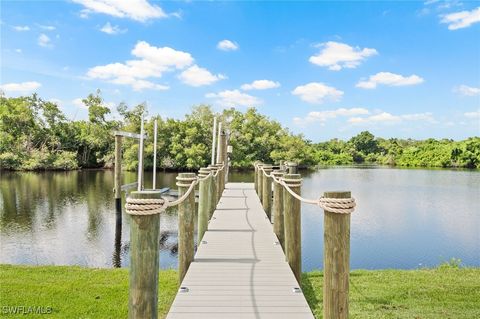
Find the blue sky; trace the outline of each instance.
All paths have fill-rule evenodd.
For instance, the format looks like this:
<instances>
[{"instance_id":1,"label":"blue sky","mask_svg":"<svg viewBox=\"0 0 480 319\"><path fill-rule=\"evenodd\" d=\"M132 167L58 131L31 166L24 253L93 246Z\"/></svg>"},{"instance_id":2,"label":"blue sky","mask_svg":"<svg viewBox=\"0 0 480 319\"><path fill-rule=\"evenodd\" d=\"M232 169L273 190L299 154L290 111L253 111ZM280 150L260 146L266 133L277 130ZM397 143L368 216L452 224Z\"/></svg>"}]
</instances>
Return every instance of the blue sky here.
<instances>
[{"instance_id":1,"label":"blue sky","mask_svg":"<svg viewBox=\"0 0 480 319\"><path fill-rule=\"evenodd\" d=\"M86 118L87 112L78 100L99 88L107 104L113 108L122 101L130 105L147 102L150 114L180 118L194 105L206 103L218 110L233 106L242 111L253 105L262 113L314 141L321 141L336 137L346 139L366 129L381 137L444 138L460 139L480 134L480 2L457 1L395 2L213 2L177 1L161 2L134 0L128 2L111 0L75 0L71 1L1 1L1 89L8 97L37 92L42 98L57 101L70 118Z\"/></svg>"}]
</instances>

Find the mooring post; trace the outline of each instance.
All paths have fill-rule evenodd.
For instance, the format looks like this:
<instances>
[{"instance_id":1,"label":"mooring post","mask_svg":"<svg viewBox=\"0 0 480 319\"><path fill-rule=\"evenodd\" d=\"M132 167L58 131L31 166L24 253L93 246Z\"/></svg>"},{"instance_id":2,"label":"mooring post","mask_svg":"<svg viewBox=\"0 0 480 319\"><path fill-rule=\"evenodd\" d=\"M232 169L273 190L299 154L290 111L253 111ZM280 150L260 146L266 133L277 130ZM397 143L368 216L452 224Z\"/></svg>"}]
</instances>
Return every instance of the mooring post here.
<instances>
[{"instance_id":1,"label":"mooring post","mask_svg":"<svg viewBox=\"0 0 480 319\"><path fill-rule=\"evenodd\" d=\"M289 175L290 174L297 174L298 172L298 164L294 162L287 162L287 167Z\"/></svg>"},{"instance_id":2,"label":"mooring post","mask_svg":"<svg viewBox=\"0 0 480 319\"><path fill-rule=\"evenodd\" d=\"M280 160L279 163L280 168L278 168L282 171L286 170L285 169L285 162L284 160Z\"/></svg>"},{"instance_id":3,"label":"mooring post","mask_svg":"<svg viewBox=\"0 0 480 319\"><path fill-rule=\"evenodd\" d=\"M263 184L262 189L262 205L265 212L270 221L272 220L271 217L272 195L272 178L269 176L265 176L264 174L262 181ZM263 168L265 174L269 175L272 171L272 165L264 165Z\"/></svg>"},{"instance_id":4,"label":"mooring post","mask_svg":"<svg viewBox=\"0 0 480 319\"><path fill-rule=\"evenodd\" d=\"M208 167L212 172L212 186L211 184L212 190L212 194L211 196L213 204L212 207L212 211L210 214L210 218L213 213L214 209L215 209L219 199L218 196L218 175L216 176L214 176L218 170L217 165L209 165Z\"/></svg>"},{"instance_id":5,"label":"mooring post","mask_svg":"<svg viewBox=\"0 0 480 319\"><path fill-rule=\"evenodd\" d=\"M153 318L157 318L159 260L159 244L160 214L153 214L151 215L131 215L130 226L130 275L129 298L129 308L128 315L130 319ZM132 191L128 197L138 199L160 199L161 195L160 191Z\"/></svg>"},{"instance_id":6,"label":"mooring post","mask_svg":"<svg viewBox=\"0 0 480 319\"><path fill-rule=\"evenodd\" d=\"M272 213L273 217L273 228L276 235L283 249L285 248L284 233L284 222L283 199L283 186L279 183L274 182L273 193ZM271 173L277 180L283 179L284 173L280 170L276 170Z\"/></svg>"},{"instance_id":7,"label":"mooring post","mask_svg":"<svg viewBox=\"0 0 480 319\"><path fill-rule=\"evenodd\" d=\"M216 205L219 201L221 197L223 191L222 189L221 172L222 164L217 164L215 165L214 165L216 172L215 182L216 186L216 197L215 208L216 206Z\"/></svg>"},{"instance_id":8,"label":"mooring post","mask_svg":"<svg viewBox=\"0 0 480 319\"><path fill-rule=\"evenodd\" d=\"M284 190L284 216L285 238L285 250L286 258L299 284L301 281L301 205L300 201L290 194L286 188ZM285 174L283 179L286 185L296 194L300 195L301 183L302 179L300 174Z\"/></svg>"},{"instance_id":9,"label":"mooring post","mask_svg":"<svg viewBox=\"0 0 480 319\"><path fill-rule=\"evenodd\" d=\"M200 168L198 176L200 178L199 185L199 199L198 208L197 239L197 243L200 243L208 227L208 223L210 215L211 210L211 206L213 203L211 196L212 186L211 188L212 181L212 177L210 174L210 168Z\"/></svg>"},{"instance_id":10,"label":"mooring post","mask_svg":"<svg viewBox=\"0 0 480 319\"><path fill-rule=\"evenodd\" d=\"M263 197L262 199L263 193L263 179L264 175L262 169L264 164L263 163L259 163L261 164L258 164L258 175L257 173L258 180L257 185L258 183L258 196L260 200L261 203L263 203Z\"/></svg>"},{"instance_id":11,"label":"mooring post","mask_svg":"<svg viewBox=\"0 0 480 319\"><path fill-rule=\"evenodd\" d=\"M121 173L122 151L121 153L122 145L122 136L118 135L115 135L115 152L114 175L114 181L115 203L116 211L121 213L122 209L121 204ZM121 219L121 214L120 217Z\"/></svg>"},{"instance_id":12,"label":"mooring post","mask_svg":"<svg viewBox=\"0 0 480 319\"><path fill-rule=\"evenodd\" d=\"M218 151L217 149L218 154L217 159L217 164L222 165L223 165L223 169L219 172L218 176L220 180L220 187L219 191L220 197L225 187L226 167L227 164L225 159L226 155L226 135L224 131L222 131L219 136Z\"/></svg>"},{"instance_id":13,"label":"mooring post","mask_svg":"<svg viewBox=\"0 0 480 319\"><path fill-rule=\"evenodd\" d=\"M257 173L258 175L258 169L257 164L260 162L256 161L254 163L254 188L257 194L258 194L258 178Z\"/></svg>"},{"instance_id":14,"label":"mooring post","mask_svg":"<svg viewBox=\"0 0 480 319\"><path fill-rule=\"evenodd\" d=\"M179 282L181 283L194 257L194 227L195 205L195 193L193 189L192 191L185 200L178 205L178 262ZM179 173L177 177L178 195L180 198L185 194L190 187L191 183L195 181L196 177L195 173Z\"/></svg>"},{"instance_id":15,"label":"mooring post","mask_svg":"<svg viewBox=\"0 0 480 319\"><path fill-rule=\"evenodd\" d=\"M349 310L348 300L349 296L350 244L350 214L335 213L325 210L324 215L324 275L323 298L323 318L330 319L344 319L348 318ZM324 198L351 198L351 192L324 192Z\"/></svg>"}]
</instances>

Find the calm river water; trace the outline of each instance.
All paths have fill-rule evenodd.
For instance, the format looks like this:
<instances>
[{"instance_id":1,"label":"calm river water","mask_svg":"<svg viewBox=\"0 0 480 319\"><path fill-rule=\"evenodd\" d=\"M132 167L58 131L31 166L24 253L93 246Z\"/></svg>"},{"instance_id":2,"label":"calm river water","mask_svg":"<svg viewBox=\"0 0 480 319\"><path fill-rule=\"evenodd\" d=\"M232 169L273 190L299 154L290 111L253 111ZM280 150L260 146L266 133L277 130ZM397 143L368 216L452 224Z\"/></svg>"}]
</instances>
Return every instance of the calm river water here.
<instances>
[{"instance_id":1,"label":"calm river water","mask_svg":"<svg viewBox=\"0 0 480 319\"><path fill-rule=\"evenodd\" d=\"M357 210L352 214L351 231L351 267L368 269L401 268L407 269L436 265L453 257L461 259L464 265L480 267L480 171L390 169L386 168L329 168L311 172L302 172L304 179L302 193L305 197L314 198L324 191L351 190L358 203ZM129 219L124 213L121 227L117 227L113 193L113 171L87 171L31 173L0 172L0 263L44 265L79 265L91 267L126 267L129 263ZM302 245L303 267L305 271L322 267L323 233L323 215L321 210L311 205L302 205ZM161 216L161 250L160 263L162 268L177 267L177 227L176 210L171 210ZM176 173L158 173L157 178L162 187L174 187ZM253 182L253 173L232 173L229 181ZM125 183L133 182L136 174L125 172ZM147 173L145 180L150 181L152 175Z\"/></svg>"}]
</instances>

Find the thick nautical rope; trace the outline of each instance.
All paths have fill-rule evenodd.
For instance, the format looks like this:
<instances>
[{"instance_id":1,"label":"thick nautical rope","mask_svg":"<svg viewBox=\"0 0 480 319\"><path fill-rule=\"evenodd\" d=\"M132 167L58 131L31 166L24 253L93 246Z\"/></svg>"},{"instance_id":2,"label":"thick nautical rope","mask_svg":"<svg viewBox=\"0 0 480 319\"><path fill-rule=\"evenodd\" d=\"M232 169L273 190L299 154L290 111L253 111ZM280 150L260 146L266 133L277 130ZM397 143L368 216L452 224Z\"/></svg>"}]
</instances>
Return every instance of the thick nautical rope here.
<instances>
[{"instance_id":1,"label":"thick nautical rope","mask_svg":"<svg viewBox=\"0 0 480 319\"><path fill-rule=\"evenodd\" d=\"M282 178L280 182L291 195L302 202L317 205L326 211L334 213L345 214L349 214L353 212L356 206L355 198L327 198L322 196L318 199L307 199L302 197L293 191L290 187L297 187L301 186L301 179L288 179ZM285 182L299 182L296 184L288 184Z\"/></svg>"},{"instance_id":2,"label":"thick nautical rope","mask_svg":"<svg viewBox=\"0 0 480 319\"><path fill-rule=\"evenodd\" d=\"M134 215L150 215L159 214L164 211L165 211L168 206L168 201L162 198L158 199L150 199L132 198L128 197L126 200L126 204L125 206L127 214Z\"/></svg>"},{"instance_id":3,"label":"thick nautical rope","mask_svg":"<svg viewBox=\"0 0 480 319\"><path fill-rule=\"evenodd\" d=\"M125 207L126 209L126 213L132 215L150 215L159 214L164 211L169 207L175 206L185 201L198 183L200 179L196 178L195 179L189 178L178 178L179 181L192 181L188 184L178 183L177 186L189 187L185 193L181 197L174 201L169 201L167 198L155 199L127 198Z\"/></svg>"}]
</instances>

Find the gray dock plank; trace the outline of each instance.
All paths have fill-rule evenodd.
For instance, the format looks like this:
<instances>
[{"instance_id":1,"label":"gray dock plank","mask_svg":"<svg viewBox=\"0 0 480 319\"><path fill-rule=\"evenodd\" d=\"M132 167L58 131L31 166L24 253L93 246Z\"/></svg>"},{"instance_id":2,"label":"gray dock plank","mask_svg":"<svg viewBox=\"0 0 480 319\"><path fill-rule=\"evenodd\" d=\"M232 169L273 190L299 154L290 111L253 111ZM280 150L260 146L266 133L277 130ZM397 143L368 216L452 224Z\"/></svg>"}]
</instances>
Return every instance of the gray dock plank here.
<instances>
[{"instance_id":1,"label":"gray dock plank","mask_svg":"<svg viewBox=\"0 0 480 319\"><path fill-rule=\"evenodd\" d=\"M275 235L271 224L266 215L251 183L228 183L217 206L203 239L199 245L194 259L181 285L188 288L188 292L178 292L166 319L193 318L236 318L249 319L289 318L296 319L314 318L303 294L294 290L298 285Z\"/></svg>"}]
</instances>

